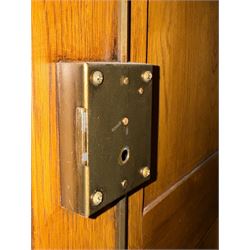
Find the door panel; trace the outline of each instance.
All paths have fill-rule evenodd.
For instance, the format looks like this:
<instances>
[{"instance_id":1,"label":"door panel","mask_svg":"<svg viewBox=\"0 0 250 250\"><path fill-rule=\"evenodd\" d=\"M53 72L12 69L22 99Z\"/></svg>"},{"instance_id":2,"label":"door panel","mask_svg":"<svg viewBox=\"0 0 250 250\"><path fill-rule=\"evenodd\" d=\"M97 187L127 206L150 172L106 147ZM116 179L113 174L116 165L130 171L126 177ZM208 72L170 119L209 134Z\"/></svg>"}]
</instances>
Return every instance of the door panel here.
<instances>
[{"instance_id":1,"label":"door panel","mask_svg":"<svg viewBox=\"0 0 250 250\"><path fill-rule=\"evenodd\" d=\"M115 238L116 234L115 223L116 209L112 208L94 220L84 218L61 208L60 203L60 184L57 136L56 103L56 78L54 63L60 60L85 60L108 61L117 60L118 56L118 1L37 1L33 0L32 5L32 81L33 86L32 121L32 245L33 249L73 249L96 248L115 248Z\"/></svg>"},{"instance_id":2,"label":"door panel","mask_svg":"<svg viewBox=\"0 0 250 250\"><path fill-rule=\"evenodd\" d=\"M130 58L132 62L142 62L146 63L147 49L147 18L148 0L143 0L141 1L131 1L131 8L130 41ZM141 189L128 197L128 247L132 249L142 248L142 223L143 219L142 215L143 207L143 190Z\"/></svg>"},{"instance_id":3,"label":"door panel","mask_svg":"<svg viewBox=\"0 0 250 250\"><path fill-rule=\"evenodd\" d=\"M218 216L218 100L218 2L212 1L151 1L147 3L147 16L139 15L133 18L133 12L138 12L138 6L132 2L131 17L131 48L142 41L132 31L142 23L147 23L147 45L145 50L131 50L131 58L137 60L145 58L147 62L160 65L159 121L158 130L158 149L157 180L143 190L132 195L129 199L129 248L194 248L202 246L202 240ZM208 248L217 246L210 241Z\"/></svg>"},{"instance_id":4,"label":"door panel","mask_svg":"<svg viewBox=\"0 0 250 250\"><path fill-rule=\"evenodd\" d=\"M158 172L157 181L148 187L145 192L145 205L147 205L168 189L172 185L195 167L198 162L205 159L218 148L218 78L217 65L218 57L217 48L218 44L217 35L217 17L216 2L177 1L173 2L167 1L149 1L148 39L148 63L152 63L160 65L160 97L159 120L158 163Z\"/></svg>"},{"instance_id":5,"label":"door panel","mask_svg":"<svg viewBox=\"0 0 250 250\"><path fill-rule=\"evenodd\" d=\"M209 249L207 248L213 249L218 248L219 237L218 236L219 227L218 222L218 217L216 220L210 228L206 235L205 236L202 240L199 245L199 248L204 249Z\"/></svg>"},{"instance_id":6,"label":"door panel","mask_svg":"<svg viewBox=\"0 0 250 250\"><path fill-rule=\"evenodd\" d=\"M165 193L158 197L159 199L143 210L143 247L151 249L154 248L169 248L171 249L196 248L199 244L202 238L216 219L218 215L218 156L216 152L204 162L196 167L193 171L176 183Z\"/></svg>"}]
</instances>

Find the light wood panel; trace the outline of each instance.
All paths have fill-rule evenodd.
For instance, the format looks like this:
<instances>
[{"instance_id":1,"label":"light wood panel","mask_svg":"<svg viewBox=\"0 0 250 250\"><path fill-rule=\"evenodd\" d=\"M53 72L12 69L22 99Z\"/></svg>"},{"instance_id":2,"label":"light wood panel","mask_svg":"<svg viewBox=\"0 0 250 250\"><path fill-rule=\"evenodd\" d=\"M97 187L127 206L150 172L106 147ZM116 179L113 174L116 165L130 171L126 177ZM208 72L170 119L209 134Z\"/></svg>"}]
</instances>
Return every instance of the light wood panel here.
<instances>
[{"instance_id":1,"label":"light wood panel","mask_svg":"<svg viewBox=\"0 0 250 250\"><path fill-rule=\"evenodd\" d=\"M117 28L118 18L117 1L46 1L34 1L32 3L32 118L32 245L33 249L69 249L100 248L115 248L115 207L109 210L95 220L87 219L60 208L60 196L57 133L56 106L56 83L54 62L61 60L97 60L108 61L117 60L117 43L118 33Z\"/></svg>"},{"instance_id":2,"label":"light wood panel","mask_svg":"<svg viewBox=\"0 0 250 250\"><path fill-rule=\"evenodd\" d=\"M151 208L144 211L143 222L143 248L182 249L189 248L197 248L201 240L218 216L218 157L217 153L210 158L194 169L194 170L173 186L165 193L163 198L159 197L161 201L157 203Z\"/></svg>"},{"instance_id":3,"label":"light wood panel","mask_svg":"<svg viewBox=\"0 0 250 250\"><path fill-rule=\"evenodd\" d=\"M201 1L147 1L134 1L131 5L131 61L142 61L146 58L148 63L160 65L160 104L158 142L158 173L157 180L144 189L136 193L129 198L129 248L198 248L201 240L214 222L218 214L218 166L217 157L218 141L218 3ZM142 9L147 9L148 16L141 13ZM139 26L140 31L136 32Z\"/></svg>"},{"instance_id":4,"label":"light wood panel","mask_svg":"<svg viewBox=\"0 0 250 250\"><path fill-rule=\"evenodd\" d=\"M130 58L132 62L142 62L146 63L147 38L147 1L142 0L140 1L131 1L131 7L130 40ZM142 200L143 202L143 190L141 189L129 197L128 202L128 247L131 249L141 248L143 243L142 232L142 222L143 218L142 217L143 205Z\"/></svg>"},{"instance_id":5,"label":"light wood panel","mask_svg":"<svg viewBox=\"0 0 250 250\"><path fill-rule=\"evenodd\" d=\"M172 185L190 171L199 162L218 149L218 3L214 1L149 1L148 20L148 63L160 65L160 97L159 120L158 157L158 173L156 182L146 188L144 203L147 205L168 189Z\"/></svg>"}]
</instances>

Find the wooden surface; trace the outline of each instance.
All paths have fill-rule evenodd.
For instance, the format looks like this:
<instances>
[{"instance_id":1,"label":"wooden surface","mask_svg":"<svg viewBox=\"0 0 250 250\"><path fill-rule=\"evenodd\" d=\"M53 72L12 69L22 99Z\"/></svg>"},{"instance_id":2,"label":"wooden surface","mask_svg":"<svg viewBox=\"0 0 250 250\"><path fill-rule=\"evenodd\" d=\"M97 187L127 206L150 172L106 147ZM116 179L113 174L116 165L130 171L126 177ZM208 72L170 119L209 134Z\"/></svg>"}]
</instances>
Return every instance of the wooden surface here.
<instances>
[{"instance_id":1,"label":"wooden surface","mask_svg":"<svg viewBox=\"0 0 250 250\"><path fill-rule=\"evenodd\" d=\"M218 236L219 232L218 217L210 228L206 235L204 237L199 244L199 248L202 249L218 249L219 247L219 238Z\"/></svg>"},{"instance_id":2,"label":"wooden surface","mask_svg":"<svg viewBox=\"0 0 250 250\"><path fill-rule=\"evenodd\" d=\"M218 21L217 2L191 1L149 1L148 34L148 63L160 64L160 99L159 122L158 161L158 172L157 181L148 187L145 192L145 205L147 205L168 189L172 185L190 171L200 161L206 159L206 157L217 150L218 146L218 34Z\"/></svg>"},{"instance_id":3,"label":"wooden surface","mask_svg":"<svg viewBox=\"0 0 250 250\"><path fill-rule=\"evenodd\" d=\"M131 12L130 35L130 58L132 62L142 62L146 63L147 38L147 1L141 0L143 1L131 1ZM142 232L142 220L143 202L142 204L143 198L143 189L141 189L129 197L128 202L128 247L131 249L141 248L143 243Z\"/></svg>"},{"instance_id":4,"label":"wooden surface","mask_svg":"<svg viewBox=\"0 0 250 250\"><path fill-rule=\"evenodd\" d=\"M218 181L217 177L218 169L217 159L218 141L218 3L201 1L150 1L142 7L132 3L131 26L131 60L145 60L149 63L160 65L160 80L158 148L158 171L157 180L144 189L131 196L129 200L129 248L199 248L200 242L205 236L218 215ZM147 35L144 43L136 30L139 26L141 30L147 30ZM139 13L142 8L147 8L148 17Z\"/></svg>"},{"instance_id":5,"label":"wooden surface","mask_svg":"<svg viewBox=\"0 0 250 250\"><path fill-rule=\"evenodd\" d=\"M72 249L95 248L115 248L115 207L109 210L95 220L87 219L60 208L60 196L57 136L56 105L56 84L54 63L60 60L97 60L108 61L117 60L118 18L117 1L50 1L34 1L32 3L32 101L32 245L33 249Z\"/></svg>"},{"instance_id":6,"label":"wooden surface","mask_svg":"<svg viewBox=\"0 0 250 250\"><path fill-rule=\"evenodd\" d=\"M212 157L196 167L193 171L172 186L168 191L157 198L161 201L151 205L155 205L148 210L144 210L143 223L143 247L150 249L154 248L169 249L183 249L187 248L192 249L197 248L201 239L207 232L218 216L218 156L216 152Z\"/></svg>"},{"instance_id":7,"label":"wooden surface","mask_svg":"<svg viewBox=\"0 0 250 250\"><path fill-rule=\"evenodd\" d=\"M213 154L218 150L218 63L217 38L218 2L176 1L131 1L130 44L130 61L155 63L161 66L160 93L160 101L158 172L157 181L145 189L133 194L129 199L129 248L162 247L195 247L204 246L211 238L208 232L217 216L217 153ZM124 57L118 53L122 49L118 32L119 26L118 1L38 1L32 0L32 76L33 80L32 117L32 245L34 249L72 249L95 248L116 248L116 208L112 208L95 220L86 219L64 210L60 207L60 197L56 110L56 84L54 63L60 60L89 60L116 61ZM212 154L212 158L207 159Z\"/></svg>"}]
</instances>

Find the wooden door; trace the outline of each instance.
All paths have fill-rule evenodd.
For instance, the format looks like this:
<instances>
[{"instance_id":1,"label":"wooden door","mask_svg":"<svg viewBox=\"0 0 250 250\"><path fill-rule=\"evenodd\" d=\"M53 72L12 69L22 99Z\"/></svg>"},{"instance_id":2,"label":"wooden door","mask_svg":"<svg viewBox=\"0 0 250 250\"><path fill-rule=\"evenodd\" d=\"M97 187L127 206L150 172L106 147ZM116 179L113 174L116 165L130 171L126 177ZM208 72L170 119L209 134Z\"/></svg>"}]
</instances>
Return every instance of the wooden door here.
<instances>
[{"instance_id":1,"label":"wooden door","mask_svg":"<svg viewBox=\"0 0 250 250\"><path fill-rule=\"evenodd\" d=\"M156 181L129 198L129 248L217 248L218 186L218 1L155 1L151 0L142 4L132 1L131 46L131 60L140 61L160 65L159 121L158 132L158 159L157 164L158 172Z\"/></svg>"},{"instance_id":2,"label":"wooden door","mask_svg":"<svg viewBox=\"0 0 250 250\"><path fill-rule=\"evenodd\" d=\"M32 249L91 249L95 248L112 249L125 246L125 225L128 224L128 248L203 248L216 246L216 234L218 211L217 197L218 193L218 138L218 2L174 1L135 1L129 2L125 0L89 1L32 0L32 161ZM124 213L126 204L125 199L95 219L87 219L60 208L60 189L57 124L55 63L61 60L80 61L127 61L146 62L160 65L159 125L158 136L154 135L158 142L158 171L157 180L153 183L129 197L128 222Z\"/></svg>"},{"instance_id":3,"label":"wooden door","mask_svg":"<svg viewBox=\"0 0 250 250\"><path fill-rule=\"evenodd\" d=\"M32 249L73 249L116 248L116 207L112 208L94 220L84 218L61 208L60 203L60 184L58 150L56 107L56 84L55 63L60 60L107 61L116 61L120 60L122 49L120 49L119 39L120 29L118 25L121 14L117 1L61 1L55 0L41 1L33 0L32 5L32 79L33 85L32 124Z\"/></svg>"}]
</instances>

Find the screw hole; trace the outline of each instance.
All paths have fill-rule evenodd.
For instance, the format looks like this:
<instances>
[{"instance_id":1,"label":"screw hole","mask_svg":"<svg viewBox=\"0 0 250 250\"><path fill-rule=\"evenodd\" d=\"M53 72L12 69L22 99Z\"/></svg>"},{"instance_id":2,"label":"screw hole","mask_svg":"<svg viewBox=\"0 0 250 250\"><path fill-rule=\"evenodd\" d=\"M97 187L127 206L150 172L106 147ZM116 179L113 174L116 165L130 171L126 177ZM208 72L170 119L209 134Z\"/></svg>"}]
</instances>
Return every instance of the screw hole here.
<instances>
[{"instance_id":1,"label":"screw hole","mask_svg":"<svg viewBox=\"0 0 250 250\"><path fill-rule=\"evenodd\" d=\"M124 147L121 151L119 158L119 162L122 166L123 165L129 160L130 154L129 149L126 145L126 147Z\"/></svg>"}]
</instances>

